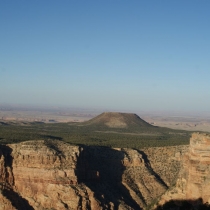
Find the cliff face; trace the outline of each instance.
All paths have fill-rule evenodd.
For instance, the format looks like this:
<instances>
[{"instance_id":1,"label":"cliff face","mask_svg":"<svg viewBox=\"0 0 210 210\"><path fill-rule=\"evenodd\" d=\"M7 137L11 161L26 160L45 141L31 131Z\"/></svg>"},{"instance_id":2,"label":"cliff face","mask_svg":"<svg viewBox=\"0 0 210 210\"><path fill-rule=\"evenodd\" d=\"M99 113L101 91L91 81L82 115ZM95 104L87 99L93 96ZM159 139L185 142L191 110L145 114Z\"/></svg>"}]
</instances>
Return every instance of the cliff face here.
<instances>
[{"instance_id":1,"label":"cliff face","mask_svg":"<svg viewBox=\"0 0 210 210\"><path fill-rule=\"evenodd\" d=\"M191 199L202 198L204 202L209 202L210 204L210 136L204 134L202 135L197 133L192 136L190 143L190 149L188 158L187 162L189 166L188 173L189 173L187 181L186 192L186 197Z\"/></svg>"},{"instance_id":2,"label":"cliff face","mask_svg":"<svg viewBox=\"0 0 210 210\"><path fill-rule=\"evenodd\" d=\"M75 174L76 163L79 152L79 147L72 147L66 144L57 142L37 141L34 142L25 142L1 147L1 181L2 185L1 188L2 196L9 201L8 205L12 204L15 210L16 209L77 209L78 206L85 206L88 202L85 195L89 193L83 187L77 184L77 178ZM7 203L3 206L1 205L0 209L13 209L9 207L8 208Z\"/></svg>"},{"instance_id":3,"label":"cliff face","mask_svg":"<svg viewBox=\"0 0 210 210\"><path fill-rule=\"evenodd\" d=\"M162 204L170 200L195 200L202 199L204 203L210 203L210 135L206 134L194 133L190 139L190 143L189 152L184 155L181 169L179 173L176 185L166 192L162 197L160 203Z\"/></svg>"},{"instance_id":4,"label":"cliff face","mask_svg":"<svg viewBox=\"0 0 210 210\"><path fill-rule=\"evenodd\" d=\"M210 136L202 134L194 134L191 139L189 151L187 146L183 146L159 148L146 148L140 151L129 149L110 148L106 147L73 146L59 141L30 141L14 144L4 146L0 146L0 209L28 209L26 210L35 209L39 210L50 209L79 209L83 210L90 209L96 210L105 209L142 209L154 204L162 195L161 202L176 198L196 199L201 197L205 201L209 201L210 173Z\"/></svg>"}]
</instances>

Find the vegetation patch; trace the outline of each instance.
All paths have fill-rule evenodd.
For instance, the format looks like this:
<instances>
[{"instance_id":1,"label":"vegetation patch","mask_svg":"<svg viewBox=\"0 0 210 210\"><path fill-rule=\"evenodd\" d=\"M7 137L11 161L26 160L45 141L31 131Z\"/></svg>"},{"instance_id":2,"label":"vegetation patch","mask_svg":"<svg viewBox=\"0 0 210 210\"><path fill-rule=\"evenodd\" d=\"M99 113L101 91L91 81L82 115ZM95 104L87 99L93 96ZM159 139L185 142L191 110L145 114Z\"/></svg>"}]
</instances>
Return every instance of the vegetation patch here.
<instances>
[{"instance_id":1,"label":"vegetation patch","mask_svg":"<svg viewBox=\"0 0 210 210\"><path fill-rule=\"evenodd\" d=\"M75 145L88 145L103 146L125 148L132 148L139 149L145 147L157 147L168 146L185 145L189 144L189 140L192 132L180 130L175 130L161 127L153 126L142 120L141 118L134 114L130 114L116 113L112 114L108 113L104 113L84 123L55 123L51 124L41 123L0 123L0 143L4 144L21 142L22 141L42 139L60 140ZM112 122L112 120L117 118L117 123L122 125L123 123L127 125L126 127L120 126L107 126L107 122Z\"/></svg>"}]
</instances>

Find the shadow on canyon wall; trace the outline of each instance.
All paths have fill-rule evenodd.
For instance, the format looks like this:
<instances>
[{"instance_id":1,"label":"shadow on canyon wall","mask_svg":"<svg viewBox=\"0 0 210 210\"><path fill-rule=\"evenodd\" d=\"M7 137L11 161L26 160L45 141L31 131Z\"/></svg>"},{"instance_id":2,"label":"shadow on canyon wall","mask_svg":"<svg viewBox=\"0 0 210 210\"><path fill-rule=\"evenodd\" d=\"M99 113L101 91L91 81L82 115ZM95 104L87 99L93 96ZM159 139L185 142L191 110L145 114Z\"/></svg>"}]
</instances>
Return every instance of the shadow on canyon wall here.
<instances>
[{"instance_id":1,"label":"shadow on canyon wall","mask_svg":"<svg viewBox=\"0 0 210 210\"><path fill-rule=\"evenodd\" d=\"M13 192L14 177L12 171L13 171L12 169L13 157L11 156L12 150L11 148L5 145L0 145L0 158L3 154L5 160L4 163L4 168L5 174L1 174L0 187L2 193L12 204L17 210L31 210L35 209L31 206L30 205L27 200L22 197L21 196L21 195L14 191Z\"/></svg>"},{"instance_id":2,"label":"shadow on canyon wall","mask_svg":"<svg viewBox=\"0 0 210 210\"><path fill-rule=\"evenodd\" d=\"M122 183L122 175L125 168L122 163L124 157L124 153L121 151L115 150L111 148L107 147L88 146L82 145L80 156L78 157L76 174L78 178L79 183L84 182L94 193L95 198L101 203L101 206L106 206L108 210L111 207L109 202L112 202L114 205L114 209L119 209L120 202L124 203L136 210L140 210L141 209L134 199L131 197L129 192Z\"/></svg>"},{"instance_id":3,"label":"shadow on canyon wall","mask_svg":"<svg viewBox=\"0 0 210 210\"><path fill-rule=\"evenodd\" d=\"M210 210L210 204L208 203L203 203L203 202L202 198L200 198L196 200L171 200L163 205L162 206L158 206L155 210Z\"/></svg>"},{"instance_id":4,"label":"shadow on canyon wall","mask_svg":"<svg viewBox=\"0 0 210 210\"><path fill-rule=\"evenodd\" d=\"M168 189L169 185L168 187L167 185L159 175L155 172L151 166L150 162L147 156L143 151L137 150L138 153L141 154L143 159L144 159L146 167L147 167L151 174L155 176L156 180L167 189Z\"/></svg>"},{"instance_id":5,"label":"shadow on canyon wall","mask_svg":"<svg viewBox=\"0 0 210 210\"><path fill-rule=\"evenodd\" d=\"M35 209L31 206L30 205L27 200L20 196L19 194L12 190L6 189L5 188L2 192L4 196L8 199L17 210L33 210Z\"/></svg>"}]
</instances>

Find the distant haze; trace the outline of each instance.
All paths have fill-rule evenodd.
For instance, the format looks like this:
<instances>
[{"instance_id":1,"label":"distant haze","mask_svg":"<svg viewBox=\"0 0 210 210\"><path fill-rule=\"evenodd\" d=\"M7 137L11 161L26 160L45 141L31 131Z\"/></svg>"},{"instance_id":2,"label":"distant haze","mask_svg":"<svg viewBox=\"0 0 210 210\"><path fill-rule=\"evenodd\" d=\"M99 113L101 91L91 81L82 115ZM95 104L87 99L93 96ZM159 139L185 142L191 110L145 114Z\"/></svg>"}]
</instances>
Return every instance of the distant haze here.
<instances>
[{"instance_id":1,"label":"distant haze","mask_svg":"<svg viewBox=\"0 0 210 210\"><path fill-rule=\"evenodd\" d=\"M36 1L0 1L0 23L1 27L0 40L0 104L51 107L64 107L108 111L151 112L163 113L167 112L204 114L209 113L210 101L210 49L210 17L209 13L210 1L179 0L175 1L129 1L125 0L87 1L60 1L54 0L48 1L38 0Z\"/></svg>"}]
</instances>

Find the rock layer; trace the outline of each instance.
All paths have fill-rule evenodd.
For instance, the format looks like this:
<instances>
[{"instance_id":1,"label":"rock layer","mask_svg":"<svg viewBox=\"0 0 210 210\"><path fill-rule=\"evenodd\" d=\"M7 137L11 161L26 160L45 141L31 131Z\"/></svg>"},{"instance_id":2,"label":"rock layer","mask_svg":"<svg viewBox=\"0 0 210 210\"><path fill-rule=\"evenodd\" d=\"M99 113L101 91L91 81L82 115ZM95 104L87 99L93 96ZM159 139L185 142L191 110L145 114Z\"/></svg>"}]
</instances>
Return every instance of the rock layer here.
<instances>
[{"instance_id":1,"label":"rock layer","mask_svg":"<svg viewBox=\"0 0 210 210\"><path fill-rule=\"evenodd\" d=\"M138 209L151 208L158 199L163 203L171 199L192 199L203 198L204 202L209 202L210 172L210 136L203 134L193 134L188 153L188 146L184 146L152 148L146 148L141 150L88 146L79 147L70 145L59 141L51 140L46 141L40 140L0 146L0 209L4 210L11 209L35 209L39 210L50 209L79 209L83 210L90 209L96 210L105 209Z\"/></svg>"},{"instance_id":2,"label":"rock layer","mask_svg":"<svg viewBox=\"0 0 210 210\"><path fill-rule=\"evenodd\" d=\"M189 163L185 165L189 165L188 169L188 173L186 189L186 198L189 199L195 199L202 198L204 202L209 202L210 204L210 135L194 133L192 137L190 143L190 149L188 158L187 163Z\"/></svg>"},{"instance_id":3,"label":"rock layer","mask_svg":"<svg viewBox=\"0 0 210 210\"><path fill-rule=\"evenodd\" d=\"M168 190L162 197L160 201L160 205L170 200L197 200L201 199L205 203L210 203L210 135L208 134L194 133L190 140L189 152L184 155L181 169L179 173L177 181L175 186Z\"/></svg>"}]
</instances>

